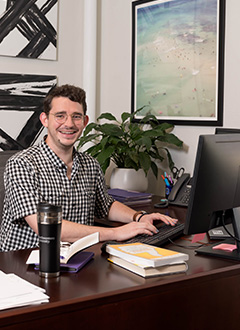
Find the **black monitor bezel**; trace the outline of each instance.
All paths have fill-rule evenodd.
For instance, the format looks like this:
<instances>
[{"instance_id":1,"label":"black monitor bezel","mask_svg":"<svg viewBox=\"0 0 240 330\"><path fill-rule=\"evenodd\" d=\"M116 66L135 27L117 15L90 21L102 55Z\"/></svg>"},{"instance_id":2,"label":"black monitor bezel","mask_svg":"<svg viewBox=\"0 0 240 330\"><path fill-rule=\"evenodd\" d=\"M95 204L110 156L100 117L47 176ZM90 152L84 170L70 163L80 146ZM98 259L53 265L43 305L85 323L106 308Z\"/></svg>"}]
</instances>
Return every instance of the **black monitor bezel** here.
<instances>
[{"instance_id":1,"label":"black monitor bezel","mask_svg":"<svg viewBox=\"0 0 240 330\"><path fill-rule=\"evenodd\" d=\"M215 134L240 134L240 127L239 129L237 128L228 128L220 127L216 127L215 132Z\"/></svg>"},{"instance_id":2,"label":"black monitor bezel","mask_svg":"<svg viewBox=\"0 0 240 330\"><path fill-rule=\"evenodd\" d=\"M229 134L224 134L220 135L220 133L215 134L206 136L207 135L200 135L199 140L195 164L194 171L191 195L187 213L185 225L184 234L188 235L206 232L212 228L222 225L222 223L217 222L215 217L211 217L205 218L204 222L198 223L194 228L193 218L196 213L197 206L196 205L199 200L199 198L196 202L196 197L199 193L199 191L206 190L206 183L204 189L196 185L201 183L200 179L202 176L202 169L200 169L202 165L202 157L205 153L206 158L206 151L201 150L206 146L202 145L209 139L210 143L215 142L236 142L240 143L240 134L236 131L233 133L238 133L237 135ZM222 257L240 261L240 243L231 238L224 241L224 243L229 244L237 244L237 249L231 252L219 249L215 250L213 247L218 245L223 242L219 242L219 241L211 246L204 246L196 250L197 253L202 254L209 255L217 257ZM229 206L229 209L231 209L230 204L231 202L233 207L237 209L233 209L234 216L232 217L232 221L234 229L234 234L238 239L240 236L240 217L235 215L234 210L239 209L240 203L237 199L237 203L234 198L232 201L228 202ZM219 218L222 219L221 209L219 211ZM213 214L218 216L218 211L214 210ZM204 229L204 231L199 231L199 228ZM240 160L239 162L239 169L240 167ZM222 211L223 215L225 210ZM208 136L213 136L209 138ZM239 182L240 180L236 181Z\"/></svg>"}]
</instances>

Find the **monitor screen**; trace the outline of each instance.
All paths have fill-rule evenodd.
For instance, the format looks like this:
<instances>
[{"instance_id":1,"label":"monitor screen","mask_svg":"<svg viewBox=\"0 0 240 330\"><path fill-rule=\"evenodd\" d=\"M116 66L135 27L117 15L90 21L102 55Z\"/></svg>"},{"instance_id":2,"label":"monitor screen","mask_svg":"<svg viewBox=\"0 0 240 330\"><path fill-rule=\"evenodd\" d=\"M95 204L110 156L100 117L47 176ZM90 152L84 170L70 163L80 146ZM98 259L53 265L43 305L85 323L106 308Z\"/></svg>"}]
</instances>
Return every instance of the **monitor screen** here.
<instances>
[{"instance_id":1,"label":"monitor screen","mask_svg":"<svg viewBox=\"0 0 240 330\"><path fill-rule=\"evenodd\" d=\"M208 232L209 229L223 225L222 221L225 219L225 213L232 209L235 215L240 205L240 134L215 134L211 135L201 135L199 139L192 184L191 194L186 219L184 233L188 235ZM202 247L195 251L198 253L210 253L211 255L228 257L234 259L240 260L240 253L237 249L232 252L228 252L215 248L221 242L217 242L215 247ZM240 223L240 219L233 215L234 236L240 237L237 231L236 224ZM235 244L235 240L231 239L227 243Z\"/></svg>"}]
</instances>

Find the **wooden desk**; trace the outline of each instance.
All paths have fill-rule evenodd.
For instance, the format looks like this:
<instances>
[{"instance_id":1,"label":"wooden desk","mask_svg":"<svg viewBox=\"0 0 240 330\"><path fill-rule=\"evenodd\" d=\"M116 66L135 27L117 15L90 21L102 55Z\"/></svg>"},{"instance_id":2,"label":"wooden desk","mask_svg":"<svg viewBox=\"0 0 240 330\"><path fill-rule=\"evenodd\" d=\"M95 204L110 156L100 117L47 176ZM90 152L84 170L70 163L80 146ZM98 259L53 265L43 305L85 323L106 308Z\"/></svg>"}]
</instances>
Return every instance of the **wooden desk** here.
<instances>
[{"instance_id":1,"label":"wooden desk","mask_svg":"<svg viewBox=\"0 0 240 330\"><path fill-rule=\"evenodd\" d=\"M141 277L110 263L106 260L107 256L102 254L100 249L101 243L87 249L95 253L95 258L76 274L62 273L59 278L46 280L40 278L32 266L27 266L26 263L30 250L25 250L13 252L0 253L0 269L6 273L14 273L34 284L44 287L50 297L50 303L40 305L6 310L0 312L0 327L6 329L69 329L73 328L86 329L145 329L153 325L153 329L160 329L169 328L202 330L211 329L225 329L229 330L239 326L240 322L239 308L240 304L240 266L237 262L200 256L196 256L193 250L188 250L168 244L167 247L190 254L189 269L186 274L182 274L145 279ZM177 207L171 207L166 211L170 214L184 218L185 210ZM180 244L191 245L189 238L182 238L175 241Z\"/></svg>"}]
</instances>

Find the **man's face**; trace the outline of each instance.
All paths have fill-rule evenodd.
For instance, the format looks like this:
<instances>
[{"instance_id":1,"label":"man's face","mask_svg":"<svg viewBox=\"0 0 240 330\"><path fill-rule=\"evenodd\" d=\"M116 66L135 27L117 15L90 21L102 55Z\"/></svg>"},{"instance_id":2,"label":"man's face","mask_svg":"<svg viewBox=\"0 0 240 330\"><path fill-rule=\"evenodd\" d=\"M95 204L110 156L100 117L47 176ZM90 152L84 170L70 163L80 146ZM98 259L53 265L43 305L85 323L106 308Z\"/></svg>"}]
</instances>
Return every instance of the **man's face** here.
<instances>
[{"instance_id":1,"label":"man's face","mask_svg":"<svg viewBox=\"0 0 240 330\"><path fill-rule=\"evenodd\" d=\"M60 149L67 149L72 148L74 144L81 134L88 122L88 117L84 115L83 108L81 104L72 101L65 97L57 97L52 100L52 107L48 116L44 113L40 114L40 119L42 123L48 130L48 136L46 141L49 146L56 152Z\"/></svg>"}]
</instances>

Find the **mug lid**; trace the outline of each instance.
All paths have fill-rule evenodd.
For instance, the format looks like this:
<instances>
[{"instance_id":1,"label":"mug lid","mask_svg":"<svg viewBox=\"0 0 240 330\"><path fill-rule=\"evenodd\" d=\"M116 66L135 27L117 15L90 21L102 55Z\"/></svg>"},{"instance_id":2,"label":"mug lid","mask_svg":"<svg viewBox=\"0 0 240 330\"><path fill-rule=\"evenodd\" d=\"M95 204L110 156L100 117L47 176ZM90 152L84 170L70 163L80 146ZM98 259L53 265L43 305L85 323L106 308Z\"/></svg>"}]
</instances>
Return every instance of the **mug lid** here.
<instances>
[{"instance_id":1,"label":"mug lid","mask_svg":"<svg viewBox=\"0 0 240 330\"><path fill-rule=\"evenodd\" d=\"M40 202L37 206L37 211L40 212L61 212L62 210L61 206L60 205L56 205L50 204L46 202Z\"/></svg>"}]
</instances>

